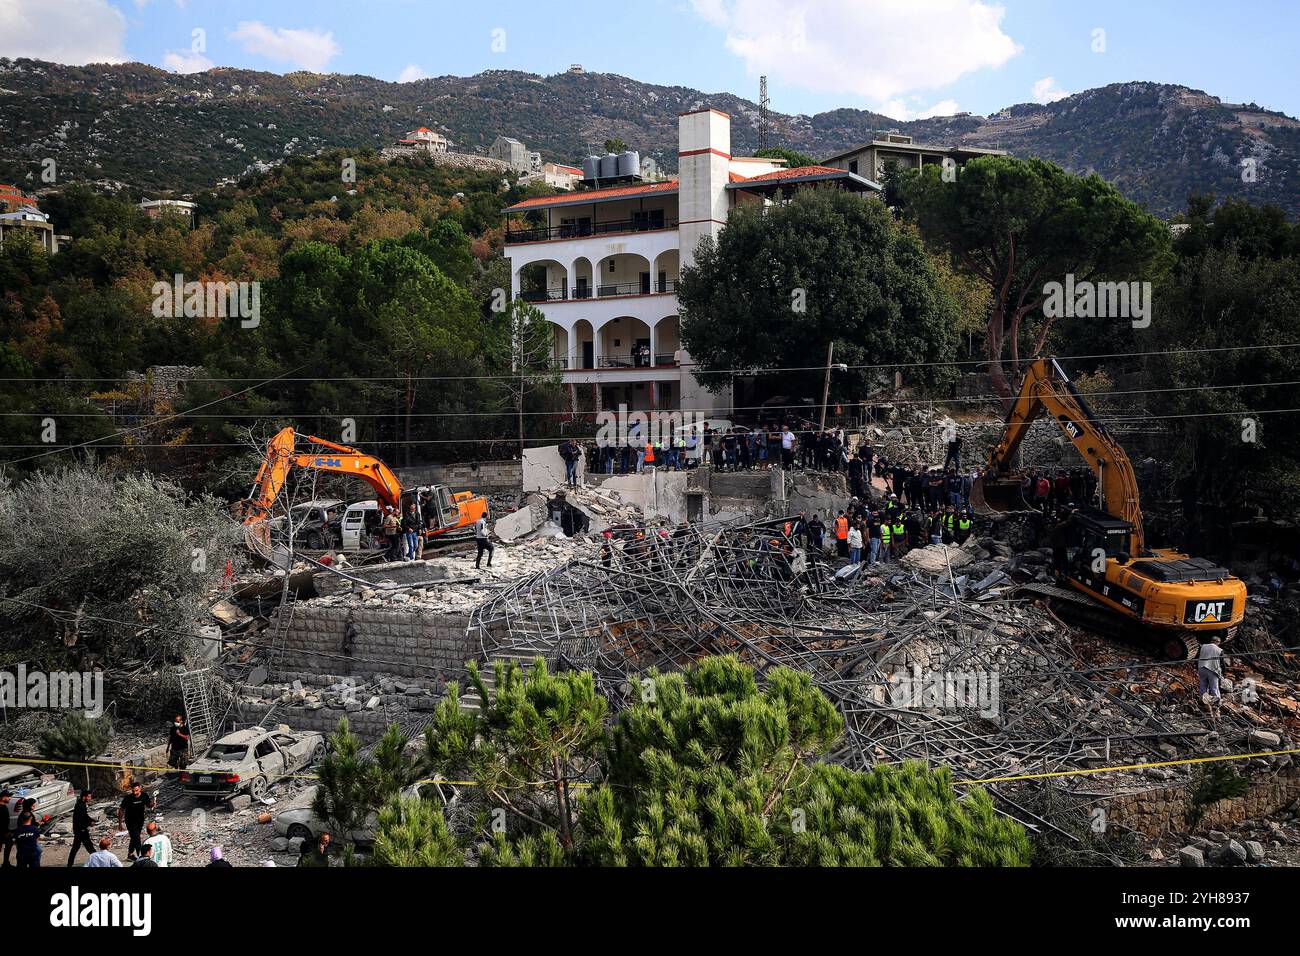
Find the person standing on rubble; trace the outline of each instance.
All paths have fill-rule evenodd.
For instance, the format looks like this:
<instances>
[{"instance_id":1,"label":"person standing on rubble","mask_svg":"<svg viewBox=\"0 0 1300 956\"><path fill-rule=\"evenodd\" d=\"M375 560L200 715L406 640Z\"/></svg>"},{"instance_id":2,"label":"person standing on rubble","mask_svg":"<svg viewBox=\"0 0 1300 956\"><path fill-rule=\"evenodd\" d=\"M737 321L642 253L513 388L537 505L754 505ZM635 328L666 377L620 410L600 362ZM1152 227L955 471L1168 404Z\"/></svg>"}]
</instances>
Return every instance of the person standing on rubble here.
<instances>
[{"instance_id":1,"label":"person standing on rubble","mask_svg":"<svg viewBox=\"0 0 1300 956\"><path fill-rule=\"evenodd\" d=\"M490 539L486 515L481 515L475 523L475 537L477 550L475 562L475 568L480 570L480 563L485 552L488 556L487 567L491 569L494 547Z\"/></svg>"},{"instance_id":2,"label":"person standing on rubble","mask_svg":"<svg viewBox=\"0 0 1300 956\"><path fill-rule=\"evenodd\" d=\"M1198 651L1197 660L1198 682L1201 700L1213 719L1217 721L1218 708L1221 702L1220 687L1222 676L1223 654L1220 644L1220 635L1216 633L1210 635L1206 643L1202 643Z\"/></svg>"},{"instance_id":3,"label":"person standing on rubble","mask_svg":"<svg viewBox=\"0 0 1300 956\"><path fill-rule=\"evenodd\" d=\"M815 512L807 526L807 536L808 546L817 553L820 554L823 550L823 543L825 531L825 525Z\"/></svg>"},{"instance_id":4,"label":"person standing on rubble","mask_svg":"<svg viewBox=\"0 0 1300 956\"><path fill-rule=\"evenodd\" d=\"M848 539L849 519L844 510L841 510L835 520L834 525L834 531L836 542L837 557L848 557Z\"/></svg>"},{"instance_id":5,"label":"person standing on rubble","mask_svg":"<svg viewBox=\"0 0 1300 956\"><path fill-rule=\"evenodd\" d=\"M423 526L421 519L414 503L407 506L407 511L401 522L401 530L404 543L404 557L407 562L416 560L418 549L418 542Z\"/></svg>"},{"instance_id":6,"label":"person standing on rubble","mask_svg":"<svg viewBox=\"0 0 1300 956\"><path fill-rule=\"evenodd\" d=\"M880 557L881 563L888 563L893 555L892 524L891 520L886 514L882 514L879 519L881 534Z\"/></svg>"},{"instance_id":7,"label":"person standing on rubble","mask_svg":"<svg viewBox=\"0 0 1300 956\"><path fill-rule=\"evenodd\" d=\"M400 559L400 552L401 546L400 523L394 508L386 505L386 513L382 525L382 532L387 548L387 560L396 561Z\"/></svg>"},{"instance_id":8,"label":"person standing on rubble","mask_svg":"<svg viewBox=\"0 0 1300 956\"><path fill-rule=\"evenodd\" d=\"M951 437L947 443L947 449L945 459L942 467L946 470L951 463L953 469L959 472L961 469L960 459L962 440L960 436L954 430Z\"/></svg>"},{"instance_id":9,"label":"person standing on rubble","mask_svg":"<svg viewBox=\"0 0 1300 956\"><path fill-rule=\"evenodd\" d=\"M868 562L869 566L876 564L878 560L882 560L882 525L877 515L871 514L868 524Z\"/></svg>"},{"instance_id":10,"label":"person standing on rubble","mask_svg":"<svg viewBox=\"0 0 1300 956\"><path fill-rule=\"evenodd\" d=\"M175 770L180 771L185 769L188 761L190 741L190 731L182 714L176 714L169 729L168 746L168 766Z\"/></svg>"},{"instance_id":11,"label":"person standing on rubble","mask_svg":"<svg viewBox=\"0 0 1300 956\"><path fill-rule=\"evenodd\" d=\"M863 540L862 534L858 524L854 523L849 529L847 533L848 557L848 563L852 565L856 565L860 563L862 554Z\"/></svg>"}]
</instances>

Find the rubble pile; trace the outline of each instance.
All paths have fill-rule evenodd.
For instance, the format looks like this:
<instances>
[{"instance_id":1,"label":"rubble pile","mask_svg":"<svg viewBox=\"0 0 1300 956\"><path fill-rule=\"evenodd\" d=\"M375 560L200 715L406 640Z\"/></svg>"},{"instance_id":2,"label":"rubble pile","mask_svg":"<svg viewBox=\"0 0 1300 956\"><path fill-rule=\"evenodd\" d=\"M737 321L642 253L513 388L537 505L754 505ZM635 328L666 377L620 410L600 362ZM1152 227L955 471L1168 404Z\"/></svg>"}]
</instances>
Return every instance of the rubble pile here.
<instances>
[{"instance_id":1,"label":"rubble pile","mask_svg":"<svg viewBox=\"0 0 1300 956\"><path fill-rule=\"evenodd\" d=\"M514 581L472 612L469 626L487 658L541 656L554 666L592 671L614 708L634 699L640 675L651 669L676 670L705 655L735 652L759 671L782 665L806 672L844 714L847 733L833 758L855 768L910 759L952 767L960 780L991 781L1006 810L1033 827L1041 823L1017 807L1015 776L1101 766L1155 763L1203 751L1211 740L1221 749L1245 746L1247 726L1228 717L1213 729L1193 698L1177 708L1130 685L1130 666L1089 666L1076 649L1076 634L1039 605L1013 592L1011 575L1040 574L1048 560L1043 552L1012 553L1008 543L981 538L961 548L930 547L913 552L913 559L844 575L783 537L780 520L753 524L699 526L632 538L620 544L607 565L588 550L554 569ZM1178 768L1152 767L1106 775L1105 787L1139 787L1187 775ZM1169 665L1157 673L1188 678L1188 665ZM1090 792L1102 784L1100 778L1081 778L1077 789Z\"/></svg>"},{"instance_id":2,"label":"rubble pile","mask_svg":"<svg viewBox=\"0 0 1300 956\"><path fill-rule=\"evenodd\" d=\"M996 447L1002 436L1005 425L995 413L976 421L958 421L929 404L876 405L877 422L865 428L865 436L872 440L877 454L891 461L909 464L920 462L929 466L939 466L944 460L948 435L954 432L962 441L964 465L982 465L984 460L969 457L975 450ZM1071 444L1062 434L1059 424L1051 419L1039 419L1029 425L1021 447L1021 460L1026 467L1073 466L1077 464L1077 456ZM1122 439L1125 428L1116 424L1111 430Z\"/></svg>"}]
</instances>

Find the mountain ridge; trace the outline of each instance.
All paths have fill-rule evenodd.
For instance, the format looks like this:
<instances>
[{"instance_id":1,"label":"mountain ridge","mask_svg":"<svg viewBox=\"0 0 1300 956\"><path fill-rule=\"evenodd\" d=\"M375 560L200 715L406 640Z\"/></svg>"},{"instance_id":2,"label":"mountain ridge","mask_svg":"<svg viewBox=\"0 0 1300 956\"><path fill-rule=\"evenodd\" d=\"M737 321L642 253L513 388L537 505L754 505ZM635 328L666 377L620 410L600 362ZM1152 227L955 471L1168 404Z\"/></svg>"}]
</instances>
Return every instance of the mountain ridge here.
<instances>
[{"instance_id":1,"label":"mountain ridge","mask_svg":"<svg viewBox=\"0 0 1300 956\"><path fill-rule=\"evenodd\" d=\"M733 150L739 155L757 148L758 104L730 92L706 94L690 87L649 84L613 73L540 74L494 69L466 77L443 75L400 84L358 74L270 73L228 66L182 75L139 63L66 66L43 61L0 59L0 177L36 189L46 160L54 159L60 180L116 180L144 190L189 193L211 188L218 179L241 175L250 165L325 148L381 148L416 125L438 128L467 152L482 152L498 132L517 137L550 159L573 164L607 138L620 138L670 171L676 167L676 113L709 105L732 114ZM1170 216L1184 209L1188 193L1203 192L1281 206L1292 219L1300 218L1300 120L1252 104L1226 103L1209 93L1181 85L1134 81L1086 90L1047 104L1015 103L987 116L971 114L903 121L850 106L810 115L770 112L768 141L822 158L889 130L912 135L920 142L1003 148L1018 156L1038 155L1077 173L1094 171L1158 214ZM1247 181L1242 160L1253 160L1254 181Z\"/></svg>"}]
</instances>

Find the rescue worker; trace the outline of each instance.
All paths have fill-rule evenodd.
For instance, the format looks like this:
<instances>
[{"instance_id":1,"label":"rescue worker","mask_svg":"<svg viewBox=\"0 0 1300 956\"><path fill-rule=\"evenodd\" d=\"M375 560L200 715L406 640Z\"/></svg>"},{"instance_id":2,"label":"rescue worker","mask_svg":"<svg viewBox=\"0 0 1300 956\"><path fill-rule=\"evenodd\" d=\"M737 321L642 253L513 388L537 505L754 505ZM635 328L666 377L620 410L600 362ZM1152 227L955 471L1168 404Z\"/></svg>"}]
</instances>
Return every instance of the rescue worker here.
<instances>
[{"instance_id":1,"label":"rescue worker","mask_svg":"<svg viewBox=\"0 0 1300 956\"><path fill-rule=\"evenodd\" d=\"M959 514L957 519L956 542L960 545L965 543L971 536L973 529L973 516L968 508Z\"/></svg>"},{"instance_id":2,"label":"rescue worker","mask_svg":"<svg viewBox=\"0 0 1300 956\"><path fill-rule=\"evenodd\" d=\"M942 533L941 540L943 544L948 545L952 544L955 540L956 526L956 516L953 506L949 505L945 509L942 520Z\"/></svg>"},{"instance_id":3,"label":"rescue worker","mask_svg":"<svg viewBox=\"0 0 1300 956\"><path fill-rule=\"evenodd\" d=\"M848 545L847 541L849 526L849 520L844 510L841 510L834 523L834 530L836 541L837 556L844 558L848 558Z\"/></svg>"},{"instance_id":4,"label":"rescue worker","mask_svg":"<svg viewBox=\"0 0 1300 956\"><path fill-rule=\"evenodd\" d=\"M892 555L892 527L887 517L882 517L879 522L880 534L880 559L881 563L888 563Z\"/></svg>"},{"instance_id":5,"label":"rescue worker","mask_svg":"<svg viewBox=\"0 0 1300 956\"><path fill-rule=\"evenodd\" d=\"M891 545L895 556L900 557L906 552L906 530L904 521L900 511L893 519L890 526L890 535Z\"/></svg>"}]
</instances>

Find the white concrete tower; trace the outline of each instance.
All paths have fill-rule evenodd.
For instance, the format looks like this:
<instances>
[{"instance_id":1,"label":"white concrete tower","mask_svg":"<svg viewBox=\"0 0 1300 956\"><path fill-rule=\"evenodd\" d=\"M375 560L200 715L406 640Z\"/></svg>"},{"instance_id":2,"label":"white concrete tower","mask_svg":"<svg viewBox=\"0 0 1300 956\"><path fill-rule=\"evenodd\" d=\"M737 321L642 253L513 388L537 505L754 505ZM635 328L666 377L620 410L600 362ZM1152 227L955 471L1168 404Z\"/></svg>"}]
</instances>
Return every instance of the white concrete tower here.
<instances>
[{"instance_id":1,"label":"white concrete tower","mask_svg":"<svg viewBox=\"0 0 1300 956\"><path fill-rule=\"evenodd\" d=\"M727 221L729 197L726 190L731 159L730 116L718 110L707 108L679 115L678 177L679 181L679 255L682 268L693 265L698 242L705 236L715 237ZM729 414L732 391L728 388L715 395L707 393L691 375L686 375L682 387L682 408L700 411L711 409L714 416Z\"/></svg>"},{"instance_id":2,"label":"white concrete tower","mask_svg":"<svg viewBox=\"0 0 1300 956\"><path fill-rule=\"evenodd\" d=\"M727 187L731 154L729 115L714 109L704 109L679 115L679 234L681 265L693 264L697 243L705 236L715 236L727 220L728 208Z\"/></svg>"}]
</instances>

